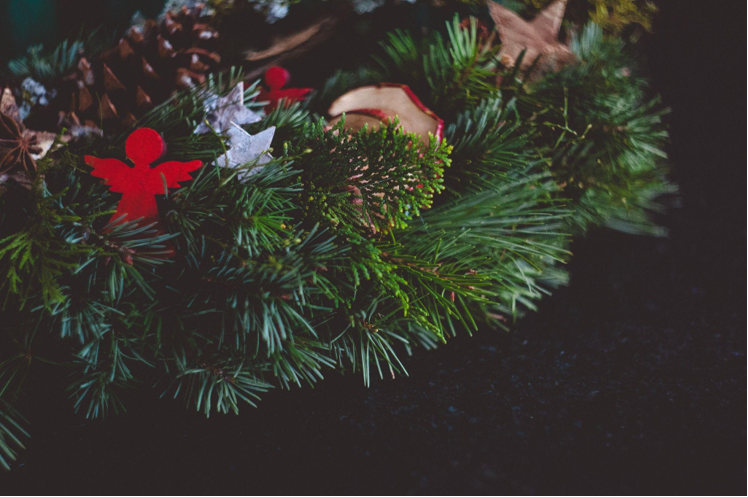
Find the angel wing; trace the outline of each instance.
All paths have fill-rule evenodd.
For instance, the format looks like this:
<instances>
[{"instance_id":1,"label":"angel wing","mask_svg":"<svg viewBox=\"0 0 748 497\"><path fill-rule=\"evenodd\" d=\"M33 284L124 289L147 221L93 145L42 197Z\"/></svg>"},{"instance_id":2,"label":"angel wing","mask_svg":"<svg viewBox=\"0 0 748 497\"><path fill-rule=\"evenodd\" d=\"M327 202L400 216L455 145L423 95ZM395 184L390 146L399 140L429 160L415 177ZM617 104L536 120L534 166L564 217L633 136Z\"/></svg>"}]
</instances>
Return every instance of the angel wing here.
<instances>
[{"instance_id":1,"label":"angel wing","mask_svg":"<svg viewBox=\"0 0 748 497\"><path fill-rule=\"evenodd\" d=\"M188 181L192 179L190 172L195 170L202 166L202 161L198 160L187 162L183 162L171 161L163 163L149 170L149 174L144 184L145 189L150 193L157 194L165 194L164 187L169 188L178 188L181 181Z\"/></svg>"},{"instance_id":2,"label":"angel wing","mask_svg":"<svg viewBox=\"0 0 748 497\"><path fill-rule=\"evenodd\" d=\"M102 159L87 155L84 157L85 163L93 168L92 176L105 179L105 184L110 185L110 191L118 193L124 193L129 190L132 179L132 175L133 169L121 161L116 159Z\"/></svg>"}]
</instances>

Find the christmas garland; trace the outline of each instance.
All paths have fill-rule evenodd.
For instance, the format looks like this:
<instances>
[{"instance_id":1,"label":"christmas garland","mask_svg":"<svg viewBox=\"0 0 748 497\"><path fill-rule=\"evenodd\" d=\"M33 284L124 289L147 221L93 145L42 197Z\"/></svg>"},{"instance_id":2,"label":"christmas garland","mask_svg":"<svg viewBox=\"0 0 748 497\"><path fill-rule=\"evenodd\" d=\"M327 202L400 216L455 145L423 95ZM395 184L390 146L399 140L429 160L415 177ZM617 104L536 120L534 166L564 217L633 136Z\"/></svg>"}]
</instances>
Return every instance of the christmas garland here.
<instances>
[{"instance_id":1,"label":"christmas garland","mask_svg":"<svg viewBox=\"0 0 748 497\"><path fill-rule=\"evenodd\" d=\"M529 21L496 2L475 10L478 17L456 17L422 37L402 30L388 33L375 54L353 70L339 71L317 90L290 87L289 73L276 64L304 53L328 20L291 30L269 47L255 47L243 72L221 48L242 40L220 38L221 16L233 16L231 7L218 2L210 12L188 7L133 27L115 45L98 49L86 39L13 61L0 106L0 291L4 308L0 334L0 465L8 468L27 435L21 393L34 394L25 380L30 370L56 371L66 382L75 409L91 418L122 410L119 392L134 385L152 385L206 413L237 411L242 401L252 405L269 388L313 383L332 370L361 372L367 386L371 377L406 373L399 357L418 347L433 348L456 334L491 327L507 328L542 296L564 282L571 238L600 225L632 233L663 233L649 218L674 187L667 180L662 147L666 137L657 98L649 98L629 44L592 24L569 30L569 43L558 41L565 1L556 0ZM260 67L263 80L246 76Z\"/></svg>"}]
</instances>

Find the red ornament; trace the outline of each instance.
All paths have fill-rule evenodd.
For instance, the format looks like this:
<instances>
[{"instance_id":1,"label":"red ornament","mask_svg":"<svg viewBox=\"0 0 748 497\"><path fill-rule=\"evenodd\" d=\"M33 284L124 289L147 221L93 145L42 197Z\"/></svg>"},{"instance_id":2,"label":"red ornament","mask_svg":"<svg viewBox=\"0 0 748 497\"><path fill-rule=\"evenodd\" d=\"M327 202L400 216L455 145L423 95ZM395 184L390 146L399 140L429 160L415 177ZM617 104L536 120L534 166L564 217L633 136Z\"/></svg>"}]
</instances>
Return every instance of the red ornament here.
<instances>
[{"instance_id":1,"label":"red ornament","mask_svg":"<svg viewBox=\"0 0 748 497\"><path fill-rule=\"evenodd\" d=\"M290 81L290 73L284 68L277 66L273 66L266 71L264 78L265 84L269 90L261 89L257 100L271 102L266 106L270 110L275 109L281 99L285 99L286 106L293 102L304 100L306 95L313 90L310 88L293 88L281 89Z\"/></svg>"},{"instance_id":2,"label":"red ornament","mask_svg":"<svg viewBox=\"0 0 748 497\"><path fill-rule=\"evenodd\" d=\"M151 164L165 153L165 145L160 135L154 129L142 128L130 134L125 145L127 157L135 164L131 167L117 159L101 159L86 155L85 162L93 168L92 176L105 179L112 192L123 193L115 213L110 220L110 224L120 224L126 221L137 221L140 226L155 223L158 233L163 233L160 223L155 195L167 194L167 188L178 188L180 181L187 181L192 179L189 173L202 166L202 162L198 160L187 162L169 161L152 168Z\"/></svg>"}]
</instances>

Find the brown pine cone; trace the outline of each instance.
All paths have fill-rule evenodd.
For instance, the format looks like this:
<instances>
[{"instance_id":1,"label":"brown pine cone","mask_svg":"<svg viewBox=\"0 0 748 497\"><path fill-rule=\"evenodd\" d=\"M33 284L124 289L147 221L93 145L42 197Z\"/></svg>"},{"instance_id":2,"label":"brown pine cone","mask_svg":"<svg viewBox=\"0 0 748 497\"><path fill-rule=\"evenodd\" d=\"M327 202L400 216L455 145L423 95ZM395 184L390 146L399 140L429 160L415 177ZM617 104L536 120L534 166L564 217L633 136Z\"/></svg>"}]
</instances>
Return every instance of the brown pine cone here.
<instances>
[{"instance_id":1,"label":"brown pine cone","mask_svg":"<svg viewBox=\"0 0 748 497\"><path fill-rule=\"evenodd\" d=\"M220 56L215 52L218 33L200 17L201 6L190 9L184 8L177 12L168 13L160 24L153 20L146 21L143 28L131 27L117 45L94 59L81 58L75 72L66 77L55 103L60 115L60 124L71 122L119 127L129 127L147 111L166 100L176 92L203 82L208 72L216 68L220 61Z\"/></svg>"}]
</instances>

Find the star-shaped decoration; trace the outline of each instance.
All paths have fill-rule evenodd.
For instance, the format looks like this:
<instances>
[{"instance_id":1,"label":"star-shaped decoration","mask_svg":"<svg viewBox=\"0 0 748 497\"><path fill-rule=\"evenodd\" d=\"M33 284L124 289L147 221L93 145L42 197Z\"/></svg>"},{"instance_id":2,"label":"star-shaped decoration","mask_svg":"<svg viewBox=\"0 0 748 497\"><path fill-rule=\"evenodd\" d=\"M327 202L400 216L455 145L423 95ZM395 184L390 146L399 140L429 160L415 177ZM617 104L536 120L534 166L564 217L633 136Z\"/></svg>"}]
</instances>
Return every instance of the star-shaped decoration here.
<instances>
[{"instance_id":1,"label":"star-shaped decoration","mask_svg":"<svg viewBox=\"0 0 748 497\"><path fill-rule=\"evenodd\" d=\"M211 127L218 133L222 134L230 131L232 122L238 125L252 124L260 121L261 117L244 106L244 83L240 82L224 97L220 97L214 93L207 93L203 103L206 115L205 120L198 125L194 132L198 134L210 133ZM208 124L204 122L206 119Z\"/></svg>"},{"instance_id":2,"label":"star-shaped decoration","mask_svg":"<svg viewBox=\"0 0 748 497\"><path fill-rule=\"evenodd\" d=\"M20 117L20 111L10 90L5 88L0 99L0 173L6 173L23 170L30 176L37 168L36 161L44 157L54 143L57 136L54 132L36 131L26 129ZM63 137L64 142L70 137Z\"/></svg>"},{"instance_id":3,"label":"star-shaped decoration","mask_svg":"<svg viewBox=\"0 0 748 497\"><path fill-rule=\"evenodd\" d=\"M567 0L556 0L538 14L535 18L528 22L509 9L493 1L488 1L489 12L498 30L501 43L501 48L499 55L502 63L507 67L513 67L523 50L525 51L520 67L523 71L529 69L537 59L538 61L534 75L551 70L557 70L565 65L574 61L575 57L568 46L558 40L558 36L565 10Z\"/></svg>"},{"instance_id":4,"label":"star-shaped decoration","mask_svg":"<svg viewBox=\"0 0 748 497\"><path fill-rule=\"evenodd\" d=\"M274 126L254 135L250 134L233 122L231 127L228 131L230 149L222 156L217 159L217 164L220 168L226 165L231 168L236 168L247 165L255 166L248 169L245 169L238 174L239 179L254 175L259 172L262 168L261 166L269 162L273 157L268 153L276 129Z\"/></svg>"}]
</instances>

